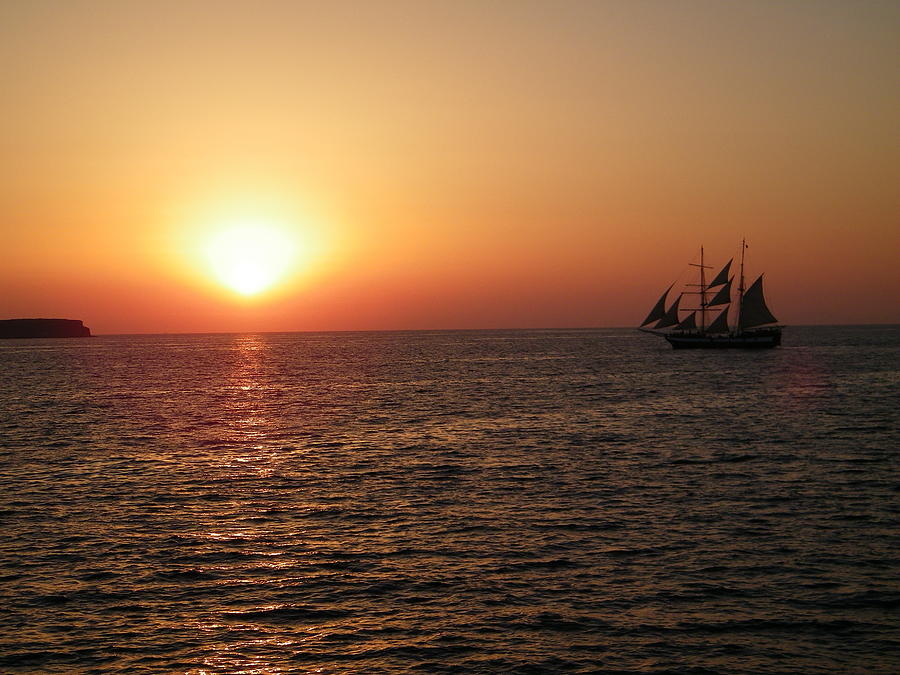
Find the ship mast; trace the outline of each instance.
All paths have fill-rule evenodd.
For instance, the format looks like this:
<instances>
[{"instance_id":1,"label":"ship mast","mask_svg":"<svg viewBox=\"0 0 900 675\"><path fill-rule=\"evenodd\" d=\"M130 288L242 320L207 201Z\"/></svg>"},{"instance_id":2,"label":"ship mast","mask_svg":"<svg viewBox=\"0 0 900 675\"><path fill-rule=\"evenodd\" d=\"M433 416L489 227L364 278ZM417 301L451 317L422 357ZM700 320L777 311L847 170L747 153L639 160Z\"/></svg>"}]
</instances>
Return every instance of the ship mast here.
<instances>
[{"instance_id":1,"label":"ship mast","mask_svg":"<svg viewBox=\"0 0 900 675\"><path fill-rule=\"evenodd\" d=\"M705 333L706 329L706 309L707 305L705 272L704 259L704 250L702 245L701 248L700 273L700 302L701 324L701 333Z\"/></svg>"},{"instance_id":2,"label":"ship mast","mask_svg":"<svg viewBox=\"0 0 900 675\"><path fill-rule=\"evenodd\" d=\"M690 292L700 296L700 305L699 309L700 315L700 332L705 334L706 328L707 296L707 288L705 276L705 270L708 266L704 265L704 249L701 245L700 265L690 263L690 266L699 267L700 271L700 276L699 291ZM687 284L690 286L699 286L696 284Z\"/></svg>"},{"instance_id":3,"label":"ship mast","mask_svg":"<svg viewBox=\"0 0 900 675\"><path fill-rule=\"evenodd\" d=\"M744 258L745 250L747 247L745 238L742 239L740 269L740 274L737 312L736 323L736 330L740 331L742 309L744 298L745 285L744 272Z\"/></svg>"}]
</instances>

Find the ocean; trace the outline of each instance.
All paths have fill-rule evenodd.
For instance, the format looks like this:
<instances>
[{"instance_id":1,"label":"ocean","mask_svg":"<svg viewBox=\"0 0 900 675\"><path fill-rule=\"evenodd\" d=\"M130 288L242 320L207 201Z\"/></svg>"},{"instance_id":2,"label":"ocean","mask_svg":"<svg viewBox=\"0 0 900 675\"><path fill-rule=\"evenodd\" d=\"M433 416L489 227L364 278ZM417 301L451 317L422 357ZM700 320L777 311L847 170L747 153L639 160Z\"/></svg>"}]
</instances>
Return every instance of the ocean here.
<instances>
[{"instance_id":1,"label":"ocean","mask_svg":"<svg viewBox=\"0 0 900 675\"><path fill-rule=\"evenodd\" d=\"M768 351L674 351L661 339L625 329L110 336L67 340L0 341L0 673L900 673L900 326L786 328L782 348Z\"/></svg>"}]
</instances>

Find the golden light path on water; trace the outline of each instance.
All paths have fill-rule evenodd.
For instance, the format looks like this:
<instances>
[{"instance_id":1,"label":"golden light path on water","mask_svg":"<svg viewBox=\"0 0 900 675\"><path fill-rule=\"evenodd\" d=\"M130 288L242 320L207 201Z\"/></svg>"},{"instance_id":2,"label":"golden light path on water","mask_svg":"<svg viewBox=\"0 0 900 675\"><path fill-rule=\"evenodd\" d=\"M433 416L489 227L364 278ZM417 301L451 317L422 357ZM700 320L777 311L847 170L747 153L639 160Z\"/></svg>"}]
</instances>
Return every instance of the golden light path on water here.
<instances>
[{"instance_id":1,"label":"golden light path on water","mask_svg":"<svg viewBox=\"0 0 900 675\"><path fill-rule=\"evenodd\" d=\"M235 482L271 479L276 472L281 449L274 446L271 432L274 423L265 412L272 387L267 366L270 346L262 335L235 335L233 367L223 403L223 429L230 452L222 458L219 468L224 478ZM264 621L251 620L254 612L262 616L281 611L291 611L291 606L281 603L257 605L250 610L224 606L218 617L195 621L192 628L211 642L203 667L186 671L185 675L210 675L224 670L242 675L257 675L288 672L264 656L256 656L258 652L301 650L303 644L320 639L319 631L298 630L293 637L286 637ZM289 575L296 570L296 561L284 550L273 550L269 543L283 534L250 519L226 522L214 530L205 529L197 534L198 540L212 546L236 546L243 549L242 554L256 558L253 572L245 569L241 575L227 563L209 570L226 576L224 583L231 587L261 587L272 583L269 574ZM294 531L290 537L298 541L303 540L303 531ZM302 585L303 579L297 576L295 582ZM227 641L220 641L223 636L234 637Z\"/></svg>"}]
</instances>

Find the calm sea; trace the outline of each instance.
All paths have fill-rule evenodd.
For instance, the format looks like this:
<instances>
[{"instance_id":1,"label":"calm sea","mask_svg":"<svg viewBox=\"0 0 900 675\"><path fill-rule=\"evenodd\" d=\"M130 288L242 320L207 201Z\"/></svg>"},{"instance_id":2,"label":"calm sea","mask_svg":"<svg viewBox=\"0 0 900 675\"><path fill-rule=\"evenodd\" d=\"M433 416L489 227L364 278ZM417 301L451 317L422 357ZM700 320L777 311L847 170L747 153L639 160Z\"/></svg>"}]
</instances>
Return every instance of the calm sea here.
<instances>
[{"instance_id":1,"label":"calm sea","mask_svg":"<svg viewBox=\"0 0 900 675\"><path fill-rule=\"evenodd\" d=\"M787 328L782 349L762 352L674 352L661 339L627 330L112 336L81 340L8 340L0 349L0 673L629 673L900 673L900 327Z\"/></svg>"}]
</instances>

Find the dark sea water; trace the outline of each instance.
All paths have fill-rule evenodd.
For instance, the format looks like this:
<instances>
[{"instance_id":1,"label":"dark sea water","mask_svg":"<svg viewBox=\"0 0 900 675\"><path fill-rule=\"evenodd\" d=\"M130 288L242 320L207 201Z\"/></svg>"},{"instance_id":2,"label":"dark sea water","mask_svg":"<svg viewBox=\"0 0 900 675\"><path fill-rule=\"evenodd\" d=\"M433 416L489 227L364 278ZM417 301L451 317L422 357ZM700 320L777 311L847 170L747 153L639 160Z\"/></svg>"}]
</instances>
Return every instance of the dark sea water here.
<instances>
[{"instance_id":1,"label":"dark sea water","mask_svg":"<svg viewBox=\"0 0 900 675\"><path fill-rule=\"evenodd\" d=\"M674 352L660 339L628 330L116 336L79 340L8 340L0 348L0 673L605 673L900 673L900 327L787 328L783 348L764 352Z\"/></svg>"}]
</instances>

